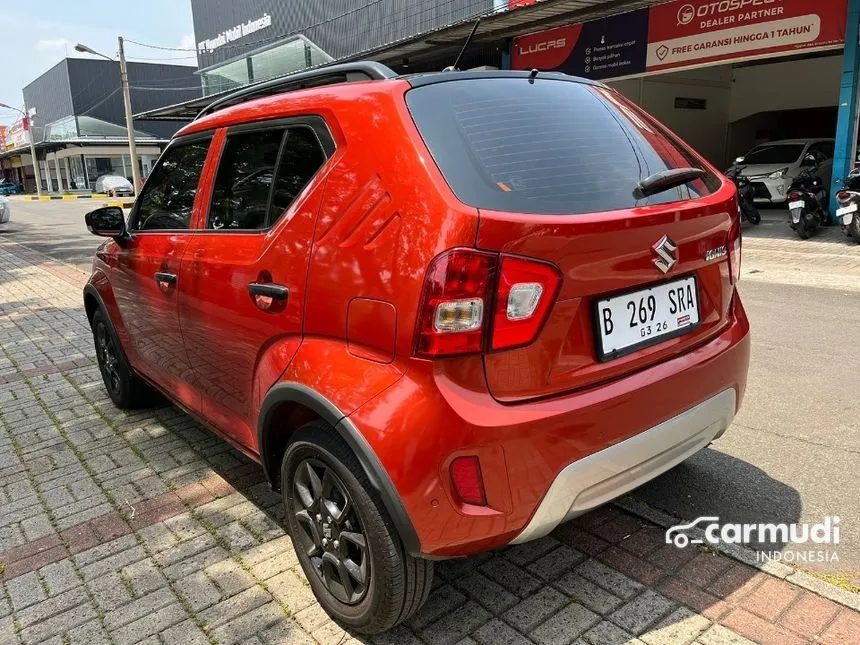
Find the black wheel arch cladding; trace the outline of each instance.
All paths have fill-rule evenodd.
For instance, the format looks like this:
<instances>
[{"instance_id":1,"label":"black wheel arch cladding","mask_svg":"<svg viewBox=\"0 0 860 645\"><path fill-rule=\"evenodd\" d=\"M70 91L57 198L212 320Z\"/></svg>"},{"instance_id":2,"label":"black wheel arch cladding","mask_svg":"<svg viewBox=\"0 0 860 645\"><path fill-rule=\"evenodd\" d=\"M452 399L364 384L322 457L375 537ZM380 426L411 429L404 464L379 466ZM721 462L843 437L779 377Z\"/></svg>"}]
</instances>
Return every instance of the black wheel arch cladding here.
<instances>
[{"instance_id":1,"label":"black wheel arch cladding","mask_svg":"<svg viewBox=\"0 0 860 645\"><path fill-rule=\"evenodd\" d=\"M310 409L335 429L359 461L372 487L378 492L408 554L417 557L426 557L421 554L418 536L399 495L384 468L368 442L351 421L333 403L317 392L299 383L287 382L275 385L267 394L261 406L257 429L260 458L268 481L273 484L273 473L279 472L282 454L272 454L267 448L269 434L278 430L269 422L277 406L287 403L297 403Z\"/></svg>"}]
</instances>

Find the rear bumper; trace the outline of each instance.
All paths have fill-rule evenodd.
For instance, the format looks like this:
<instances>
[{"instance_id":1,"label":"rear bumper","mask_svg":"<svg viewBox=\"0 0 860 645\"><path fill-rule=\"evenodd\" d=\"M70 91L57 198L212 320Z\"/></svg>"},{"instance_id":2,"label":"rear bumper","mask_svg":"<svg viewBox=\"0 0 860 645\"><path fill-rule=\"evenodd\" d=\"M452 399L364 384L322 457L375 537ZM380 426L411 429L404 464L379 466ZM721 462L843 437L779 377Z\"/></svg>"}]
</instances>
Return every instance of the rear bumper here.
<instances>
[{"instance_id":1,"label":"rear bumper","mask_svg":"<svg viewBox=\"0 0 860 645\"><path fill-rule=\"evenodd\" d=\"M550 532L560 523L573 518L616 498L672 468L708 445L725 432L736 414L736 390L729 388L691 409L627 440L569 464L558 474L528 525L512 542L516 544L542 537Z\"/></svg>"},{"instance_id":2,"label":"rear bumper","mask_svg":"<svg viewBox=\"0 0 860 645\"><path fill-rule=\"evenodd\" d=\"M500 403L488 393L481 357L462 357L445 361L413 361L402 378L348 417L369 444L389 476L417 533L421 554L436 557L462 556L540 537L567 518L604 503L662 473L704 447L728 427L745 393L750 351L749 324L740 301L735 297L730 324L698 348L603 385L562 396L513 405ZM459 503L451 485L450 463L460 456L478 456L489 503L484 508Z\"/></svg>"}]
</instances>

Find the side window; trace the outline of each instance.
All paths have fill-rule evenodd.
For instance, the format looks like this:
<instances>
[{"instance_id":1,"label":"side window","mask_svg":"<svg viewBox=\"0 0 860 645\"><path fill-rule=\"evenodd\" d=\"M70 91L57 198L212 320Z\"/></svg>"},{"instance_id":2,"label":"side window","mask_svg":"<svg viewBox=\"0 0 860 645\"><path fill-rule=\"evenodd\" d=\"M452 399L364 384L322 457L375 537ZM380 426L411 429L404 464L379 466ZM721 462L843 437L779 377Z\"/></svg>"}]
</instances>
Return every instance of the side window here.
<instances>
[{"instance_id":1,"label":"side window","mask_svg":"<svg viewBox=\"0 0 860 645\"><path fill-rule=\"evenodd\" d=\"M285 129L256 131L230 135L226 142L215 181L206 229L225 230L248 230L263 229L267 227L267 212L273 178L285 131Z\"/></svg>"},{"instance_id":2,"label":"side window","mask_svg":"<svg viewBox=\"0 0 860 645\"><path fill-rule=\"evenodd\" d=\"M819 142L810 146L810 152L816 155L819 159L826 160L833 158L835 151L835 143L831 142Z\"/></svg>"},{"instance_id":3,"label":"side window","mask_svg":"<svg viewBox=\"0 0 860 645\"><path fill-rule=\"evenodd\" d=\"M137 231L187 229L190 224L199 179L205 162L211 139L173 146L166 151L148 179L144 190L138 201L136 213L131 229Z\"/></svg>"},{"instance_id":4,"label":"side window","mask_svg":"<svg viewBox=\"0 0 860 645\"><path fill-rule=\"evenodd\" d=\"M269 215L269 224L276 222L284 213L313 177L326 160L326 156L312 128L300 126L289 129L279 165L273 193Z\"/></svg>"}]
</instances>

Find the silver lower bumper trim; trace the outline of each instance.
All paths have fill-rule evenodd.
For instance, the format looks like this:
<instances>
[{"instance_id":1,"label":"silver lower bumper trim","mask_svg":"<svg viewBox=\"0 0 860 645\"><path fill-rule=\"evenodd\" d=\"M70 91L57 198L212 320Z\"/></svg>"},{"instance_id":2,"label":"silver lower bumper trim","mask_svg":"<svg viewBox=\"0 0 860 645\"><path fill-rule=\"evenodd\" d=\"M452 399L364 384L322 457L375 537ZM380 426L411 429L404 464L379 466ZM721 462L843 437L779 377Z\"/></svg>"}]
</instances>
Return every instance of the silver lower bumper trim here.
<instances>
[{"instance_id":1,"label":"silver lower bumper trim","mask_svg":"<svg viewBox=\"0 0 860 645\"><path fill-rule=\"evenodd\" d=\"M731 387L687 411L631 438L569 464L558 474L529 523L511 543L517 544L545 536L561 523L616 498L665 472L707 446L726 431L736 412L736 391Z\"/></svg>"}]
</instances>

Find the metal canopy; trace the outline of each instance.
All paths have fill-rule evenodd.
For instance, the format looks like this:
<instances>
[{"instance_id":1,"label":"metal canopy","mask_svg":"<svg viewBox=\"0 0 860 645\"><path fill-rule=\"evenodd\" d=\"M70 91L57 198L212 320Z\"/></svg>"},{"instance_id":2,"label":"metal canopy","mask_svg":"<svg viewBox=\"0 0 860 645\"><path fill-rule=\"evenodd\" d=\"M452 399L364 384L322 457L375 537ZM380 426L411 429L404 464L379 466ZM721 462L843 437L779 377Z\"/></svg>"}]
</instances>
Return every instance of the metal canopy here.
<instances>
[{"instance_id":1,"label":"metal canopy","mask_svg":"<svg viewBox=\"0 0 860 645\"><path fill-rule=\"evenodd\" d=\"M335 63L363 59L371 59L382 62L394 62L407 58L414 60L437 57L449 49L454 50L462 46L472 29L477 18L481 16L481 24L475 36L474 44L501 41L508 38L567 24L581 22L651 6L666 0L539 0L536 4L512 10L474 16L463 21L393 43L355 53ZM144 120L193 120L205 107L237 91L228 90L201 98L136 114L133 118Z\"/></svg>"}]
</instances>

